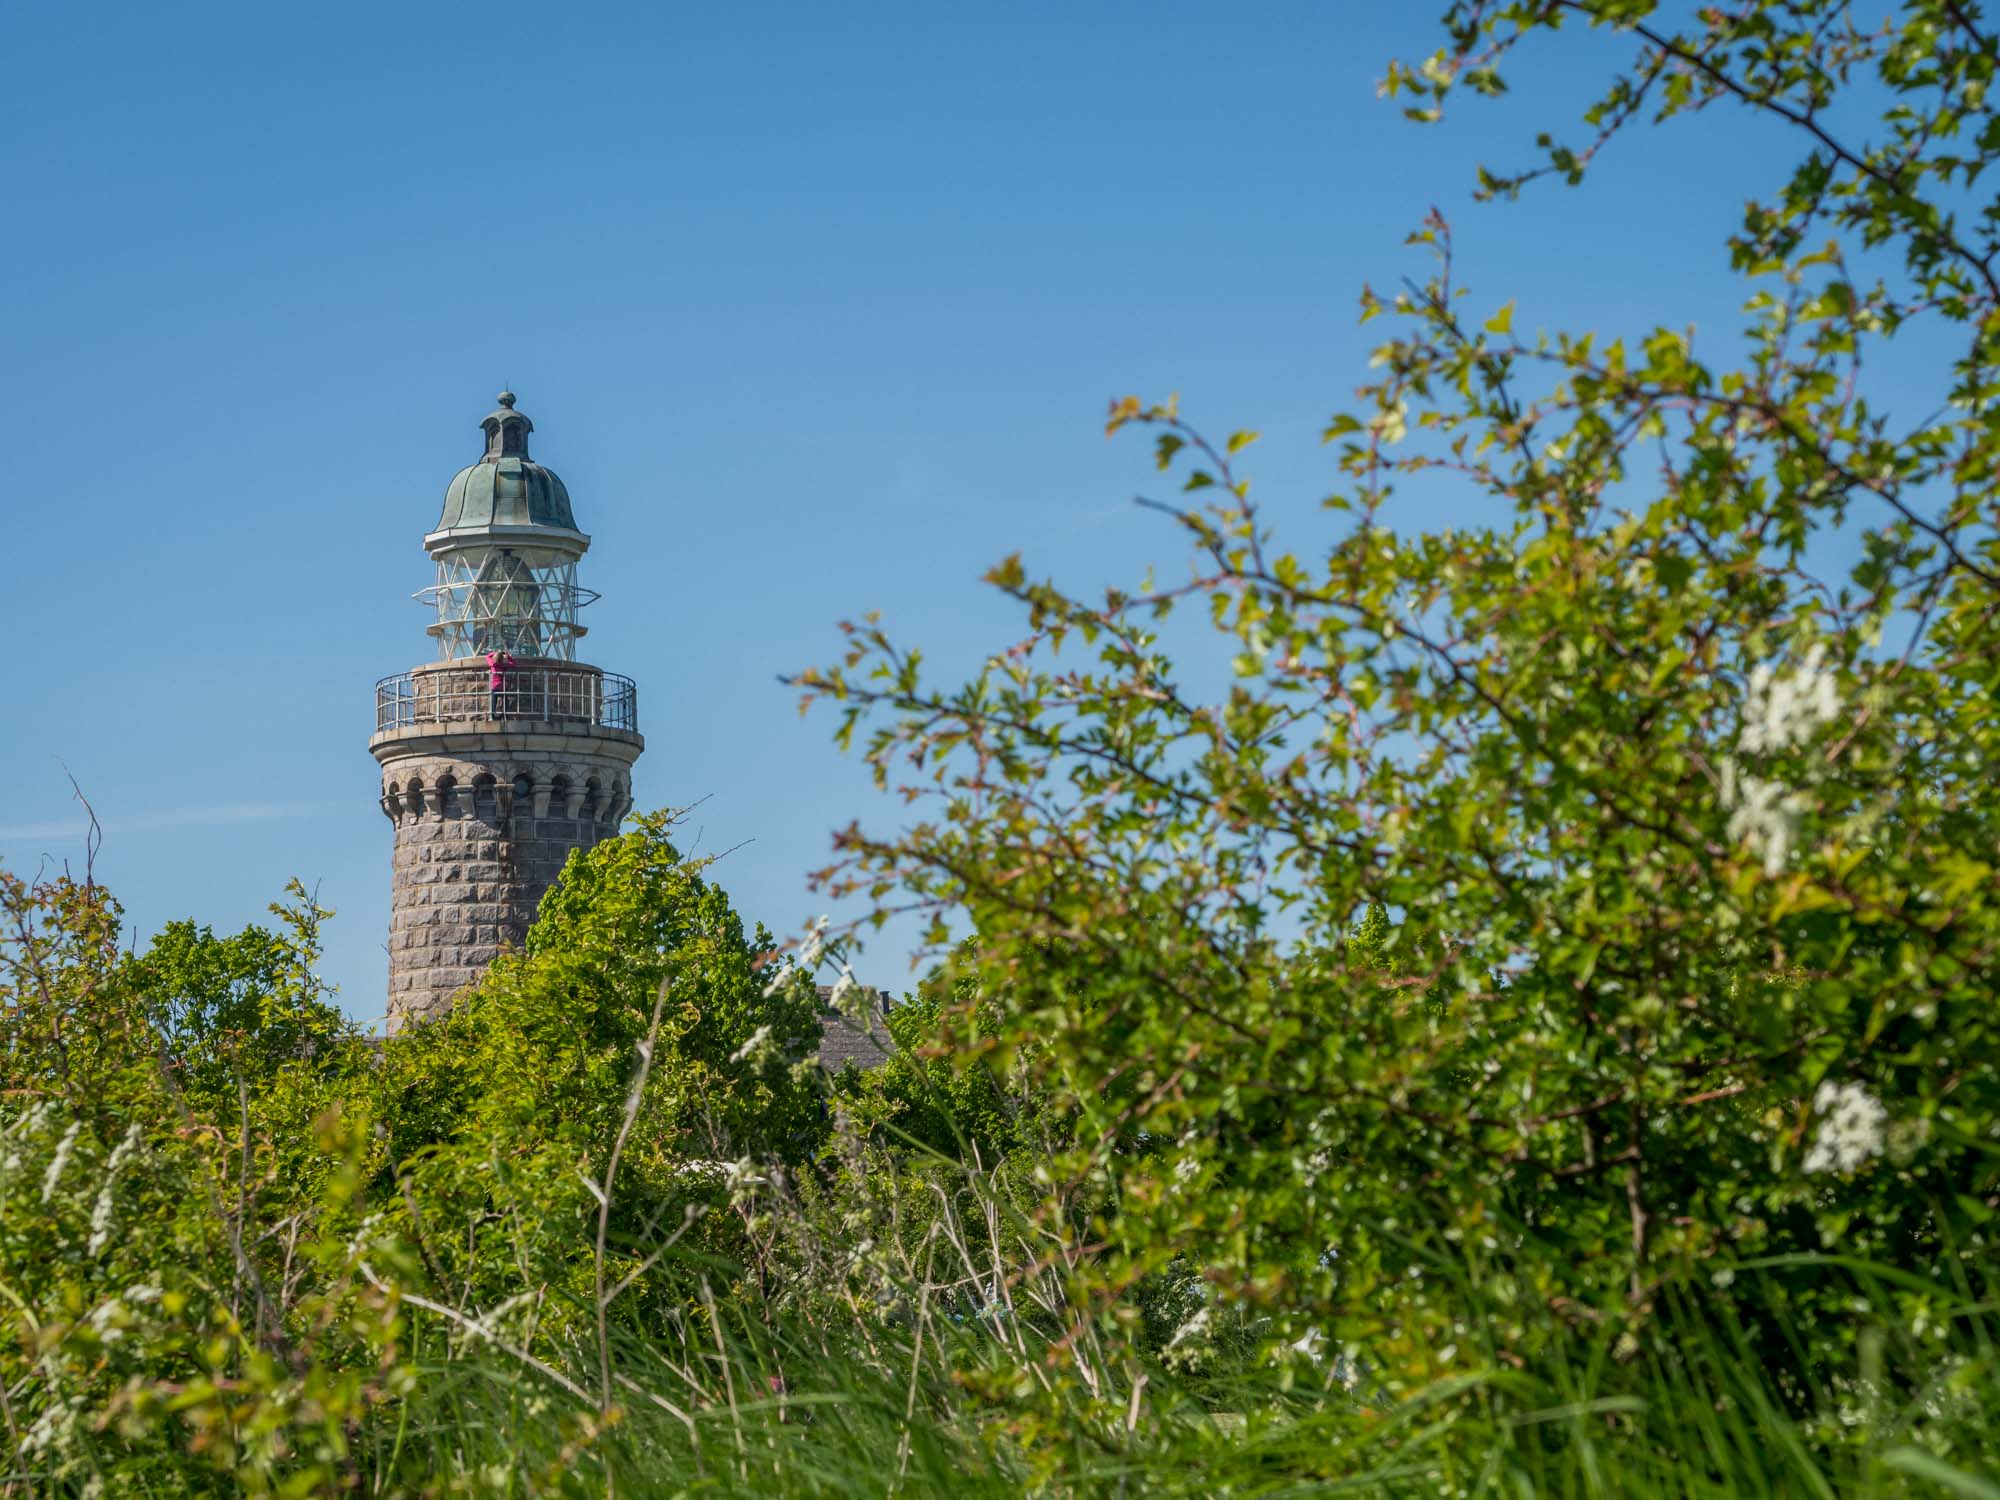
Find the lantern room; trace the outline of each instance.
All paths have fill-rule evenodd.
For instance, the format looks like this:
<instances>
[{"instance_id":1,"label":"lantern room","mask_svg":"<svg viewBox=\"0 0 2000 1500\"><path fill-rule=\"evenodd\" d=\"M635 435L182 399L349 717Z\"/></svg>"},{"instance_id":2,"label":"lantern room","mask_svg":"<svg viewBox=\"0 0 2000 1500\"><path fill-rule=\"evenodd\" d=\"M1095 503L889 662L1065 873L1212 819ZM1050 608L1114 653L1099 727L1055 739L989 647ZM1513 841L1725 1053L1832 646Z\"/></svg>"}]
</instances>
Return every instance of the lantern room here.
<instances>
[{"instance_id":1,"label":"lantern room","mask_svg":"<svg viewBox=\"0 0 2000 1500\"><path fill-rule=\"evenodd\" d=\"M496 649L517 656L574 661L576 639L586 632L576 614L598 596L575 583L576 565L591 539L576 528L568 493L558 475L529 458L528 439L534 424L515 408L515 395L502 391L497 409L481 421L487 446L481 460L459 472L450 483L437 527L423 539L437 566L436 582L416 596L435 608L436 618L426 629L437 639L440 661L476 658Z\"/></svg>"}]
</instances>

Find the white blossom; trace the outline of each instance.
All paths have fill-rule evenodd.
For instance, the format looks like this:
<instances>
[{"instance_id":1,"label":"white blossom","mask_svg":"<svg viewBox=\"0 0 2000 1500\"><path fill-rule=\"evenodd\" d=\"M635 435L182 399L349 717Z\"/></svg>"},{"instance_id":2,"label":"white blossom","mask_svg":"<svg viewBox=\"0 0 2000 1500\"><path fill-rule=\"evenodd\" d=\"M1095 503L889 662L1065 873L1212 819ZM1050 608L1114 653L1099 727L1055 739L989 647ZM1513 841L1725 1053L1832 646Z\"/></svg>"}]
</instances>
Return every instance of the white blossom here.
<instances>
[{"instance_id":1,"label":"white blossom","mask_svg":"<svg viewBox=\"0 0 2000 1500\"><path fill-rule=\"evenodd\" d=\"M754 1068L761 1068L771 1059L775 1052L772 1028L767 1024L758 1027L745 1042L732 1054L731 1061L737 1063L748 1063Z\"/></svg>"},{"instance_id":2,"label":"white blossom","mask_svg":"<svg viewBox=\"0 0 2000 1500\"><path fill-rule=\"evenodd\" d=\"M840 974L831 991L830 1004L852 1024L866 1027L868 1020L868 994L854 977L851 966L843 963Z\"/></svg>"},{"instance_id":3,"label":"white blossom","mask_svg":"<svg viewBox=\"0 0 2000 1500\"><path fill-rule=\"evenodd\" d=\"M1797 844L1801 821L1810 801L1800 792L1788 791L1783 784L1740 771L1732 759L1723 758L1723 804L1731 809L1727 834L1761 856L1765 876L1775 878L1783 872Z\"/></svg>"},{"instance_id":4,"label":"white blossom","mask_svg":"<svg viewBox=\"0 0 2000 1500\"><path fill-rule=\"evenodd\" d=\"M780 956L772 966L772 974L762 990L763 998L769 998L790 981L795 971L789 956Z\"/></svg>"},{"instance_id":5,"label":"white blossom","mask_svg":"<svg viewBox=\"0 0 2000 1500\"><path fill-rule=\"evenodd\" d=\"M1384 444L1394 444L1400 442L1407 434L1407 405L1399 401L1395 405L1381 407L1367 424L1368 431Z\"/></svg>"},{"instance_id":6,"label":"white blossom","mask_svg":"<svg viewBox=\"0 0 2000 1500\"><path fill-rule=\"evenodd\" d=\"M1804 1169L1808 1174L1832 1171L1850 1173L1884 1150L1887 1112L1882 1103L1857 1084L1821 1082L1814 1096L1814 1111L1819 1120L1815 1138L1804 1160Z\"/></svg>"},{"instance_id":7,"label":"white blossom","mask_svg":"<svg viewBox=\"0 0 2000 1500\"><path fill-rule=\"evenodd\" d=\"M79 1413L76 1407L58 1396L39 1415L22 1436L19 1448L20 1455L26 1457L44 1450L58 1450L67 1446L67 1440L75 1428Z\"/></svg>"},{"instance_id":8,"label":"white blossom","mask_svg":"<svg viewBox=\"0 0 2000 1500\"><path fill-rule=\"evenodd\" d=\"M101 1341L107 1345L118 1341L124 1337L126 1324L129 1319L129 1308L115 1295L96 1307L87 1319L89 1326L98 1334Z\"/></svg>"},{"instance_id":9,"label":"white blossom","mask_svg":"<svg viewBox=\"0 0 2000 1500\"><path fill-rule=\"evenodd\" d=\"M72 1153L81 1128L81 1121L73 1121L59 1141L54 1154L44 1175L40 1198L43 1204L49 1203L55 1192Z\"/></svg>"},{"instance_id":10,"label":"white blossom","mask_svg":"<svg viewBox=\"0 0 2000 1500\"><path fill-rule=\"evenodd\" d=\"M1824 725L1832 721L1839 711L1838 684L1834 673L1823 666L1824 649L1818 645L1811 647L1797 671L1776 674L1767 663L1753 668L1747 678L1738 746L1743 752L1752 754L1781 751L1807 741Z\"/></svg>"},{"instance_id":11,"label":"white blossom","mask_svg":"<svg viewBox=\"0 0 2000 1500\"><path fill-rule=\"evenodd\" d=\"M1824 649L1814 644L1796 669L1782 673L1763 663L1751 669L1746 680L1736 750L1747 757L1775 754L1806 743L1837 717L1840 706L1837 676L1824 665ZM1728 834L1760 857L1765 876L1775 878L1784 871L1798 845L1803 815L1812 806L1807 787L1796 787L1743 769L1732 755L1721 757L1721 802L1730 813Z\"/></svg>"},{"instance_id":12,"label":"white blossom","mask_svg":"<svg viewBox=\"0 0 2000 1500\"><path fill-rule=\"evenodd\" d=\"M756 1172L754 1163L749 1157L721 1164L724 1184L730 1195L732 1204L740 1206L752 1196L755 1187L764 1183L766 1179Z\"/></svg>"},{"instance_id":13,"label":"white blossom","mask_svg":"<svg viewBox=\"0 0 2000 1500\"><path fill-rule=\"evenodd\" d=\"M134 1123L107 1159L104 1176L95 1199L91 1220L91 1230L87 1247L89 1255L97 1256L109 1242L114 1208L114 1186L118 1173L137 1151L142 1135L141 1127Z\"/></svg>"},{"instance_id":14,"label":"white blossom","mask_svg":"<svg viewBox=\"0 0 2000 1500\"><path fill-rule=\"evenodd\" d=\"M87 1251L93 1257L100 1253L109 1242L114 1205L112 1181L108 1176L99 1189L92 1211L90 1233L87 1244Z\"/></svg>"},{"instance_id":15,"label":"white blossom","mask_svg":"<svg viewBox=\"0 0 2000 1500\"><path fill-rule=\"evenodd\" d=\"M811 926L801 946L799 958L801 965L809 970L818 965L825 954L825 931L830 919L828 915L822 914Z\"/></svg>"},{"instance_id":16,"label":"white blossom","mask_svg":"<svg viewBox=\"0 0 2000 1500\"><path fill-rule=\"evenodd\" d=\"M1169 1352L1206 1334L1210 1324L1210 1310L1206 1305L1199 1309L1178 1328L1162 1351Z\"/></svg>"}]
</instances>

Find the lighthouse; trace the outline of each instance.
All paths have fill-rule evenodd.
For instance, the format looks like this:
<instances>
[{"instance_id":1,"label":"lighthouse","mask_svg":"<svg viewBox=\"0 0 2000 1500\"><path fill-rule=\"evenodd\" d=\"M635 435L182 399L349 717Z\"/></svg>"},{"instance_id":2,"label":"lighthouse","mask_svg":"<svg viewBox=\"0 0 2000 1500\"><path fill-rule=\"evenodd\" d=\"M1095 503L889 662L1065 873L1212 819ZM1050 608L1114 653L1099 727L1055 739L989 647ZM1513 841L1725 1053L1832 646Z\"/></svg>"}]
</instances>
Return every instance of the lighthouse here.
<instances>
[{"instance_id":1,"label":"lighthouse","mask_svg":"<svg viewBox=\"0 0 2000 1500\"><path fill-rule=\"evenodd\" d=\"M528 455L533 424L506 391L482 422L484 453L451 480L437 524L423 539L436 579L416 596L429 608L435 659L378 682L371 753L381 769L381 807L394 827L388 1009L389 1030L439 1014L506 948L518 947L572 850L586 849L615 832L632 804L631 771L645 743L637 728L635 684L577 660L580 610L598 597L576 583L577 564L589 547L561 478Z\"/></svg>"}]
</instances>

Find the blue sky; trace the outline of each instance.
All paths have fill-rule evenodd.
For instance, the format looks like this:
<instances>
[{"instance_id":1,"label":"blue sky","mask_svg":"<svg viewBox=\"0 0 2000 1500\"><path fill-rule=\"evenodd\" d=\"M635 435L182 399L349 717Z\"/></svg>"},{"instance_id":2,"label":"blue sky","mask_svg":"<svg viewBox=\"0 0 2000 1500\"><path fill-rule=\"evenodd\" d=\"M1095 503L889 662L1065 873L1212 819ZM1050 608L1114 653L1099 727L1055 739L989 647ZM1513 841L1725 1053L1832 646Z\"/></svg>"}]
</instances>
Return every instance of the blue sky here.
<instances>
[{"instance_id":1,"label":"blue sky","mask_svg":"<svg viewBox=\"0 0 2000 1500\"><path fill-rule=\"evenodd\" d=\"M357 1018L381 1015L391 839L367 748L374 679L426 659L421 541L501 384L511 384L595 543L579 578L600 593L583 655L640 682L640 805L692 803L705 848L741 846L715 871L747 915L789 933L822 907L803 884L840 823L897 818L776 677L838 652L835 621L873 608L949 673L1018 636L1018 620L976 580L1005 553L1085 590L1179 566L1176 538L1130 503L1153 479L1143 439L1102 436L1110 396L1175 392L1204 427L1263 429L1250 471L1276 525L1308 550L1333 473L1317 431L1367 371L1356 293L1426 269L1402 238L1433 203L1450 215L1477 305L1519 299L1515 323L1634 333L1656 323L1724 325L1739 299L1720 244L1743 198L1773 182L1786 143L1737 114L1622 143L1602 180L1497 207L1471 203L1474 164L1522 162L1537 130L1569 131L1612 51L1581 37L1518 70L1510 98L1420 129L1374 93L1386 59L1434 45L1427 4L614 5L78 6L24 0L0 12L6 234L0 236L0 414L8 475L5 582L19 646L0 713L0 860L19 873L82 856L65 764L95 803L106 832L98 867L143 935L182 915L228 929L256 919L296 874L336 910L325 968ZM863 977L900 988L906 956L893 939L870 950Z\"/></svg>"}]
</instances>

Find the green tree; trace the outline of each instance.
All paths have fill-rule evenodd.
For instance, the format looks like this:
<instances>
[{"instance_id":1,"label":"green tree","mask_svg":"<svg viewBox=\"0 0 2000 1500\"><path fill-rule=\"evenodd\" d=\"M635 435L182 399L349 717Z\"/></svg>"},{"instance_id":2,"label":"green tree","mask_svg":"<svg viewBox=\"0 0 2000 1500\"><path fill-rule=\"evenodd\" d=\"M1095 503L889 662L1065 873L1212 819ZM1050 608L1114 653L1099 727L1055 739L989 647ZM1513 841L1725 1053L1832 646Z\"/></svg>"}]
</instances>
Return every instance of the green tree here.
<instances>
[{"instance_id":1,"label":"green tree","mask_svg":"<svg viewBox=\"0 0 2000 1500\"><path fill-rule=\"evenodd\" d=\"M295 878L288 887L289 902L270 907L282 926L278 933L255 924L224 938L190 919L169 923L130 964L120 981L152 1014L152 1027L183 1086L213 1100L234 1099L238 1080L263 1080L289 1065L324 1066L339 1052L342 1064L358 1065L354 1033L316 971L322 923L330 916Z\"/></svg>"},{"instance_id":2,"label":"green tree","mask_svg":"<svg viewBox=\"0 0 2000 1500\"><path fill-rule=\"evenodd\" d=\"M744 1185L811 1160L826 1129L817 996L804 971L775 962L775 944L761 928L747 935L725 892L702 876L710 861L684 858L670 841L672 814L640 816L632 830L572 856L519 954L503 956L445 1016L409 1027L384 1043L371 1112L385 1133L382 1173L388 1197L404 1184L402 1225L435 1289L458 1299L469 1287L481 1302L556 1292L550 1323L587 1313L599 1269L588 1237L576 1232L610 1198L609 1241L627 1268L643 1261L690 1214L741 1201ZM740 1218L704 1219L699 1242L719 1253L743 1255ZM618 1179L605 1181L613 1147L622 1141ZM640 1317L645 1298L634 1293L620 1313Z\"/></svg>"},{"instance_id":3,"label":"green tree","mask_svg":"<svg viewBox=\"0 0 2000 1500\"><path fill-rule=\"evenodd\" d=\"M937 967L903 1002L890 1008L883 1022L893 1049L884 1062L865 1072L856 1071L838 1081L844 1099L885 1142L992 1165L1027 1143L1044 1146L1048 1132L1062 1128L1033 1084L1031 1066L1017 1054L1000 1050L1000 1008L980 997L977 956L969 943L953 962Z\"/></svg>"}]
</instances>

